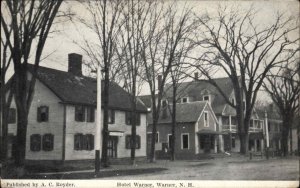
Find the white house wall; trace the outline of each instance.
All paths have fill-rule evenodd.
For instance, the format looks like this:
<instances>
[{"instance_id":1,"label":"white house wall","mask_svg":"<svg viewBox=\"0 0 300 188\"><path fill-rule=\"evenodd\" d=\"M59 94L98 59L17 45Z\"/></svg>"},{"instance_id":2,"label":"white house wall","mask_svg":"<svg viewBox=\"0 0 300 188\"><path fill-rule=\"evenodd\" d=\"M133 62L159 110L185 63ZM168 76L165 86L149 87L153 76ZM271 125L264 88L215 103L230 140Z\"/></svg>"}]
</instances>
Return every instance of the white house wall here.
<instances>
[{"instance_id":1,"label":"white house wall","mask_svg":"<svg viewBox=\"0 0 300 188\"><path fill-rule=\"evenodd\" d=\"M75 121L75 106L73 105L66 105L66 139L65 160L75 160L94 159L95 157L95 151L93 150L74 150L74 135L78 133L85 134L91 134L95 136L96 128L96 122L79 122ZM96 109L95 112L96 114Z\"/></svg>"},{"instance_id":2,"label":"white house wall","mask_svg":"<svg viewBox=\"0 0 300 188\"><path fill-rule=\"evenodd\" d=\"M28 124L26 142L26 159L33 160L62 160L62 152L63 146L62 148L63 138L63 105L59 103L60 99L43 84L37 79L35 86L35 91L33 100L30 109L28 117ZM39 134L42 136L45 134L54 134L54 143L52 151L43 151L42 149L39 151L30 151L30 136L33 134ZM37 122L37 108L44 105L49 107L48 122Z\"/></svg>"}]
</instances>

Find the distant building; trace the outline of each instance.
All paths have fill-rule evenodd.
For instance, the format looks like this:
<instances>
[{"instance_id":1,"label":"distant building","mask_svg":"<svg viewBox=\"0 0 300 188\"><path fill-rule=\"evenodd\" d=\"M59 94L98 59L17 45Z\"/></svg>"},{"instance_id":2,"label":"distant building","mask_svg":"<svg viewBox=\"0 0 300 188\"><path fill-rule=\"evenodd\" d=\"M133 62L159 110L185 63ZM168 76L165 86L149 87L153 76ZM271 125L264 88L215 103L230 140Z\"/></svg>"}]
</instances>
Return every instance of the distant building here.
<instances>
[{"instance_id":1,"label":"distant building","mask_svg":"<svg viewBox=\"0 0 300 188\"><path fill-rule=\"evenodd\" d=\"M197 158L197 154L208 153L217 153L218 137L217 119L210 105L207 101L196 101L177 105L176 115L176 119L175 138L176 138L175 145L175 155L176 159L190 159ZM158 121L157 129L156 144L156 150L157 158L161 158L165 156L169 152L171 148L172 130L172 122L170 110L167 106L164 106L162 112ZM147 130L147 143L149 149L151 143L152 123L151 125L152 120L150 118L149 123Z\"/></svg>"},{"instance_id":2,"label":"distant building","mask_svg":"<svg viewBox=\"0 0 300 188\"><path fill-rule=\"evenodd\" d=\"M96 106L96 79L88 77L82 75L81 67L82 67L81 54L69 54L69 63L68 72L43 67L39 67L37 74L37 80L35 86L35 92L28 118L28 123L26 143L26 162L68 162L93 160L95 157L95 138L96 124L95 120L97 111ZM110 82L109 94L109 127L108 156L112 161L115 159L125 159L130 158L131 119L130 116L132 110L130 100L130 94L124 90L114 82ZM136 155L137 159L146 157L146 117L147 109L141 102L137 102L137 107L138 115L136 133L137 134ZM13 141L16 134L16 128L17 116L14 101L11 106L8 126L10 139L9 146L9 150L13 151ZM32 65L29 69L28 75L31 76Z\"/></svg>"},{"instance_id":3,"label":"distant building","mask_svg":"<svg viewBox=\"0 0 300 188\"><path fill-rule=\"evenodd\" d=\"M200 101L207 102L208 106L211 106L213 116L217 118L216 126L216 130L214 138L218 138L217 141L217 150L220 152L228 151L227 152L240 152L240 141L239 136L237 133L237 129L236 110L228 104L216 87L215 87L206 80L195 80L189 82L179 83L177 91L177 99L178 106L186 104L192 104ZM249 130L249 150L256 151L261 151L264 147L263 125L263 121L254 110L251 118ZM229 78L228 77L224 78L218 78L214 80L224 93L228 100L234 103L236 102L233 86ZM163 103L167 102L171 107L172 103L172 85L166 85L165 90L164 97L162 101ZM150 96L141 96L141 100L150 108L151 100ZM199 144L196 150L199 151L203 148L203 145ZM158 125L158 131L161 125ZM180 137L176 137L176 139L181 139ZM193 110L188 112L193 113ZM184 112L178 112L181 113L186 113Z\"/></svg>"}]
</instances>

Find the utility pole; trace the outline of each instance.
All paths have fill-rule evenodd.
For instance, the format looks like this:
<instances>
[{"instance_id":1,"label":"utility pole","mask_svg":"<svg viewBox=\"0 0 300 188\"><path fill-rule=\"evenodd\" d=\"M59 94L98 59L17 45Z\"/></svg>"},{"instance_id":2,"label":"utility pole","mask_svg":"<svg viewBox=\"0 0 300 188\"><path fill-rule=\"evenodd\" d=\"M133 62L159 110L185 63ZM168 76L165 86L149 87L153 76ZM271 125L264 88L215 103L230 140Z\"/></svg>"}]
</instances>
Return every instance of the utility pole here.
<instances>
[{"instance_id":1,"label":"utility pole","mask_svg":"<svg viewBox=\"0 0 300 188\"><path fill-rule=\"evenodd\" d=\"M96 124L95 149L95 173L96 175L99 173L100 169L100 158L101 154L100 149L102 146L102 132L101 111L101 70L100 65L98 65L97 72L97 94L96 98L97 104Z\"/></svg>"},{"instance_id":2,"label":"utility pole","mask_svg":"<svg viewBox=\"0 0 300 188\"><path fill-rule=\"evenodd\" d=\"M269 159L269 135L268 124L267 111L265 111L265 129L266 133L265 131L266 137L266 158Z\"/></svg>"}]
</instances>

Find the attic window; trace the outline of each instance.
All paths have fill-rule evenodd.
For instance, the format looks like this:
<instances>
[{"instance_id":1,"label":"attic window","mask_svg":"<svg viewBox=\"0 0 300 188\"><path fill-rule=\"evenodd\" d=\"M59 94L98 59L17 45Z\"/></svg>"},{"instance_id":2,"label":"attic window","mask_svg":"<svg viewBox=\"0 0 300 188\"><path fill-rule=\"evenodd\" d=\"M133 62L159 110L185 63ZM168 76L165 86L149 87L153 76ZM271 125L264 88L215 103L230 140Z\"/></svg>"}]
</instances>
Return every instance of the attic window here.
<instances>
[{"instance_id":1,"label":"attic window","mask_svg":"<svg viewBox=\"0 0 300 188\"><path fill-rule=\"evenodd\" d=\"M181 99L181 103L187 103L188 101L188 97L185 97Z\"/></svg>"},{"instance_id":2,"label":"attic window","mask_svg":"<svg viewBox=\"0 0 300 188\"><path fill-rule=\"evenodd\" d=\"M208 112L205 111L204 114L204 127L209 127L209 121L208 116Z\"/></svg>"},{"instance_id":3,"label":"attic window","mask_svg":"<svg viewBox=\"0 0 300 188\"><path fill-rule=\"evenodd\" d=\"M203 95L203 101L210 101L210 96L209 95L205 95L204 97Z\"/></svg>"},{"instance_id":4,"label":"attic window","mask_svg":"<svg viewBox=\"0 0 300 188\"><path fill-rule=\"evenodd\" d=\"M75 121L82 122L86 121L85 120L85 107L83 106L75 106Z\"/></svg>"},{"instance_id":5,"label":"attic window","mask_svg":"<svg viewBox=\"0 0 300 188\"><path fill-rule=\"evenodd\" d=\"M41 106L37 108L37 121L40 122L46 122L48 121L49 107L47 106Z\"/></svg>"}]
</instances>

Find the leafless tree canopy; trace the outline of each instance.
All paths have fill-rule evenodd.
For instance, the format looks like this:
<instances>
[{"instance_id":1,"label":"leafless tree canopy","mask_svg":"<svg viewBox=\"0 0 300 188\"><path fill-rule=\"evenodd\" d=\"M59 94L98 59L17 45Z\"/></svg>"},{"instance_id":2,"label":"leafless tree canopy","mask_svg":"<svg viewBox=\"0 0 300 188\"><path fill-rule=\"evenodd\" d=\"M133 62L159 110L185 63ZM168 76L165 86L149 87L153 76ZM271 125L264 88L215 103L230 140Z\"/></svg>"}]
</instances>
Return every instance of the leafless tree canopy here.
<instances>
[{"instance_id":1,"label":"leafless tree canopy","mask_svg":"<svg viewBox=\"0 0 300 188\"><path fill-rule=\"evenodd\" d=\"M277 13L274 21L268 25L260 25L254 8L250 7L245 13L228 7L219 7L218 14L214 17L207 14L197 18L201 25L201 29L198 30L200 35L197 41L202 53L196 58L198 62L196 66L209 80L212 84L216 86L228 104L236 108L239 125L239 131L241 138L248 134L248 130L249 122L259 90L267 74L272 68L290 60L296 55L299 50L298 41L299 43L299 37L294 38L290 36L299 29L298 21L291 17L287 17L285 14ZM233 104L223 93L216 84L212 78L216 71L221 71L226 73L233 83L235 92L236 104ZM242 148L248 148L242 144L247 144L247 141L241 143L241 151L245 152ZM243 111L244 107L246 111L244 115ZM245 108L243 102L243 101L245 101Z\"/></svg>"}]
</instances>

